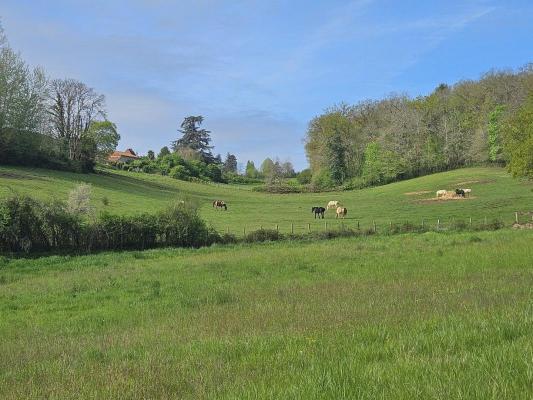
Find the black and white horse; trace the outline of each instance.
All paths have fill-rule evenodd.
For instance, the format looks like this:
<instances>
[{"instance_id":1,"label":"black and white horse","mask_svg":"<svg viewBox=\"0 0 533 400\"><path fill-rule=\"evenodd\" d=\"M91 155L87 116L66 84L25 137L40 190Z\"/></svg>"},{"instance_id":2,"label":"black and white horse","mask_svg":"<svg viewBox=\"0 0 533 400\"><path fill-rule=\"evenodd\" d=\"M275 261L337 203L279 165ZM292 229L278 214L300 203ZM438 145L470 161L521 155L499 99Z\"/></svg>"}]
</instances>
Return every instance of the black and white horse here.
<instances>
[{"instance_id":1,"label":"black and white horse","mask_svg":"<svg viewBox=\"0 0 533 400\"><path fill-rule=\"evenodd\" d=\"M462 197L465 197L465 191L462 189L456 189L455 191L456 195L458 195Z\"/></svg>"},{"instance_id":2,"label":"black and white horse","mask_svg":"<svg viewBox=\"0 0 533 400\"><path fill-rule=\"evenodd\" d=\"M312 207L312 213L314 213L315 220L317 218L317 214L319 219L322 218L322 219L324 218L324 214L326 210L324 207Z\"/></svg>"}]
</instances>

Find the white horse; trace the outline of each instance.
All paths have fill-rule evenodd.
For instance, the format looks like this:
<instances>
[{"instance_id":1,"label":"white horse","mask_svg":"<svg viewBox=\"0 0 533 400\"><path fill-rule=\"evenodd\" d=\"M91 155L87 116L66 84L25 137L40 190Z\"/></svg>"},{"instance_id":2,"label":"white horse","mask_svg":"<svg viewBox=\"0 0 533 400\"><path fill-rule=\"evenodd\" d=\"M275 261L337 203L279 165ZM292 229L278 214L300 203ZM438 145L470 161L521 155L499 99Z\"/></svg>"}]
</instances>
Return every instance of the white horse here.
<instances>
[{"instance_id":1,"label":"white horse","mask_svg":"<svg viewBox=\"0 0 533 400\"><path fill-rule=\"evenodd\" d=\"M436 197L440 197L445 196L447 195L447 191L445 190L438 190L436 193Z\"/></svg>"},{"instance_id":2,"label":"white horse","mask_svg":"<svg viewBox=\"0 0 533 400\"><path fill-rule=\"evenodd\" d=\"M330 209L332 208L334 209L340 206L340 202L338 201L329 201L327 205L326 209Z\"/></svg>"},{"instance_id":3,"label":"white horse","mask_svg":"<svg viewBox=\"0 0 533 400\"><path fill-rule=\"evenodd\" d=\"M344 219L347 213L347 209L344 207L337 207L336 212L336 218L340 218Z\"/></svg>"}]
</instances>

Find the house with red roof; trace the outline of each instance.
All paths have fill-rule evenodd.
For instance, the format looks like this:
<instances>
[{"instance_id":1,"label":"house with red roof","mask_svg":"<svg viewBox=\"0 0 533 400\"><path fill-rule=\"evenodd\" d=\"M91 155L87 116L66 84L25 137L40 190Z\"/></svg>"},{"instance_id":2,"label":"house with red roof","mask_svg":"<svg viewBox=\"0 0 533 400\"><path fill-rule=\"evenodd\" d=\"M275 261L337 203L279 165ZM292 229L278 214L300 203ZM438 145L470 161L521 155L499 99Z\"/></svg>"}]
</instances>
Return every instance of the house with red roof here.
<instances>
[{"instance_id":1,"label":"house with red roof","mask_svg":"<svg viewBox=\"0 0 533 400\"><path fill-rule=\"evenodd\" d=\"M140 158L139 157L131 148L126 149L128 150L122 151L115 151L107 158L108 162L116 163L119 162L125 163L133 161Z\"/></svg>"}]
</instances>

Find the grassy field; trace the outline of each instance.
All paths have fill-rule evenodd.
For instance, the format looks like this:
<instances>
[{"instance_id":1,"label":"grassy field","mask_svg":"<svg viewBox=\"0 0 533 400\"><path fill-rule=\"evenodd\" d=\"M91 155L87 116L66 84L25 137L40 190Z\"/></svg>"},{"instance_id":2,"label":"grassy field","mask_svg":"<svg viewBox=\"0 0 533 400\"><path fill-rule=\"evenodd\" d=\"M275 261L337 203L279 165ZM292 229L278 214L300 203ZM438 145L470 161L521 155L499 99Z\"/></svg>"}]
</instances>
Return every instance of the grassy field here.
<instances>
[{"instance_id":1,"label":"grassy field","mask_svg":"<svg viewBox=\"0 0 533 400\"><path fill-rule=\"evenodd\" d=\"M86 175L53 171L6 167L0 167L0 198L15 192L30 194L37 197L66 199L69 191L80 182L89 182L93 188L93 202L95 207L117 213L137 213L150 211L164 207L174 200L186 198L198 202L203 217L218 230L241 234L244 227L249 231L262 228L275 228L277 223L282 232L288 232L292 222L296 233L305 231L309 222L313 230L324 229L324 222L313 219L310 208L316 205L325 205L330 200L339 200L349 209L345 225L355 227L358 220L362 227L369 227L374 219L379 226L387 226L389 222L398 223L406 222L419 223L424 219L426 223L435 224L439 218L444 225L452 219L482 221L497 218L509 223L513 221L515 211L533 211L533 183L513 179L501 168L470 168L441 173L379 187L361 190L335 193L274 195L252 192L249 187L239 186L190 183L161 176L105 170L97 174ZM464 200L431 201L437 189L453 189L457 187L468 187L473 189L471 198ZM212 210L213 199L222 199L229 203L229 210L225 212ZM325 214L330 227L338 226L333 210ZM108 198L109 206L103 205L102 198Z\"/></svg>"},{"instance_id":2,"label":"grassy field","mask_svg":"<svg viewBox=\"0 0 533 400\"><path fill-rule=\"evenodd\" d=\"M0 395L1 399L26 398L78 399L82 398L353 399L389 398L394 399L531 399L533 388L533 231L506 231L467 233L434 233L340 239L314 243L294 242L205 248L198 250L172 249L72 257L56 256L31 260L0 259Z\"/></svg>"}]
</instances>

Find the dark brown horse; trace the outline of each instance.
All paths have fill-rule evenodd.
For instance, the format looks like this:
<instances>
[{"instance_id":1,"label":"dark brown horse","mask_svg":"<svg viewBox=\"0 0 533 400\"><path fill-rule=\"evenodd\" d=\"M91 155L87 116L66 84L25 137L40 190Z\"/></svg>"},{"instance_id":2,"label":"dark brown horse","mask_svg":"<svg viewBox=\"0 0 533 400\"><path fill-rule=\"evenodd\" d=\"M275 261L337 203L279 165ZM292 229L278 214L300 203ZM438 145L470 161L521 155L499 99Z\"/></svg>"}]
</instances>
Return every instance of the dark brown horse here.
<instances>
[{"instance_id":1,"label":"dark brown horse","mask_svg":"<svg viewBox=\"0 0 533 400\"><path fill-rule=\"evenodd\" d=\"M314 213L315 220L317 218L317 214L319 219L320 219L320 216L323 220L324 218L324 214L326 210L324 207L312 207L312 213Z\"/></svg>"},{"instance_id":2,"label":"dark brown horse","mask_svg":"<svg viewBox=\"0 0 533 400\"><path fill-rule=\"evenodd\" d=\"M217 209L221 208L220 209L224 208L225 211L227 211L227 205L224 201L220 200L216 200L213 202L213 206L216 210Z\"/></svg>"}]
</instances>

